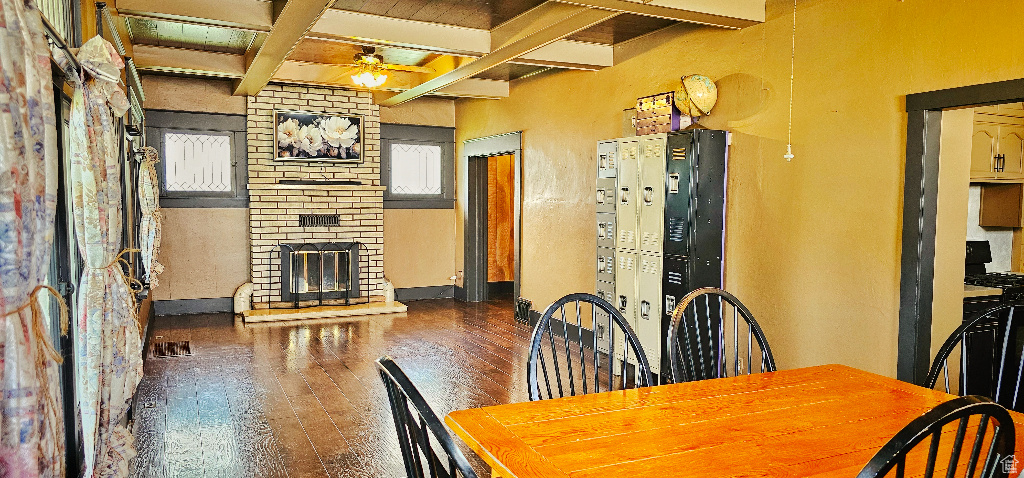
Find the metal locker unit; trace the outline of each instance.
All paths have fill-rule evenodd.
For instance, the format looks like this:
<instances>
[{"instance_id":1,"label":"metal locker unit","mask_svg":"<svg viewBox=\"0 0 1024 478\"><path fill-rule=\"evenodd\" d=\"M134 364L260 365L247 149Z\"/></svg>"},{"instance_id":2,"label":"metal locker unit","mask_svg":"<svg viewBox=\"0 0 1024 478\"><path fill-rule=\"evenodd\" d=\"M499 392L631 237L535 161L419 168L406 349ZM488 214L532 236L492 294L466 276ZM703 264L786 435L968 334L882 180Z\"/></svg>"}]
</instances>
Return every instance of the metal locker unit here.
<instances>
[{"instance_id":1,"label":"metal locker unit","mask_svg":"<svg viewBox=\"0 0 1024 478\"><path fill-rule=\"evenodd\" d=\"M639 250L644 253L661 255L663 250L665 192L666 188L666 134L655 134L642 137L639 147L640 151L640 175L639 226L638 230L639 242Z\"/></svg>"},{"instance_id":2,"label":"metal locker unit","mask_svg":"<svg viewBox=\"0 0 1024 478\"><path fill-rule=\"evenodd\" d=\"M608 332L606 329L608 322L607 314L599 310L597 313L598 319L598 326L595 331L597 345L597 349L602 352L608 353ZM616 304L616 298L614 295L614 284L598 280L596 283L596 295L612 304Z\"/></svg>"},{"instance_id":3,"label":"metal locker unit","mask_svg":"<svg viewBox=\"0 0 1024 478\"><path fill-rule=\"evenodd\" d=\"M596 211L599 213L609 213L614 214L616 206L616 178L597 178Z\"/></svg>"},{"instance_id":4,"label":"metal locker unit","mask_svg":"<svg viewBox=\"0 0 1024 478\"><path fill-rule=\"evenodd\" d=\"M660 367L663 347L662 318L662 256L640 254L639 259L639 274L637 296L637 316L635 330L645 351L653 373L658 373Z\"/></svg>"},{"instance_id":5,"label":"metal locker unit","mask_svg":"<svg viewBox=\"0 0 1024 478\"><path fill-rule=\"evenodd\" d=\"M599 141L597 145L598 180L596 184L596 222L597 228L596 273L595 295L614 305L617 299L614 294L614 279L617 266L615 260L616 232L615 216L617 201L618 140ZM592 326L598 350L608 353L608 335L604 325L597 327ZM598 324L608 324L604 313L598 312Z\"/></svg>"},{"instance_id":6,"label":"metal locker unit","mask_svg":"<svg viewBox=\"0 0 1024 478\"><path fill-rule=\"evenodd\" d=\"M728 144L728 133L720 130L696 130L691 133L694 153L691 161L693 165L690 194L693 204L690 209L691 224L689 228L689 253L691 269L688 286L692 289L704 287L723 287L725 223Z\"/></svg>"},{"instance_id":7,"label":"metal locker unit","mask_svg":"<svg viewBox=\"0 0 1024 478\"><path fill-rule=\"evenodd\" d=\"M620 250L633 251L638 250L638 229L639 223L638 204L640 144L639 140L634 138L619 139L619 148L616 211L616 248Z\"/></svg>"},{"instance_id":8,"label":"metal locker unit","mask_svg":"<svg viewBox=\"0 0 1024 478\"><path fill-rule=\"evenodd\" d=\"M616 241L615 229L616 225L616 215L613 213L596 213L597 239L597 246L600 248L614 248Z\"/></svg>"},{"instance_id":9,"label":"metal locker unit","mask_svg":"<svg viewBox=\"0 0 1024 478\"><path fill-rule=\"evenodd\" d=\"M618 141L613 139L598 142L597 146L598 162L598 178L615 178L617 175Z\"/></svg>"},{"instance_id":10,"label":"metal locker unit","mask_svg":"<svg viewBox=\"0 0 1024 478\"><path fill-rule=\"evenodd\" d=\"M613 304L617 307L631 327L636 327L636 298L638 257L636 252L618 250L616 254L615 288L616 300Z\"/></svg>"},{"instance_id":11,"label":"metal locker unit","mask_svg":"<svg viewBox=\"0 0 1024 478\"><path fill-rule=\"evenodd\" d=\"M615 259L616 254L614 249L606 248L597 248L597 280L600 282L605 282L609 284L614 284L615 280L617 265ZM614 300L608 297L609 302L614 304Z\"/></svg>"},{"instance_id":12,"label":"metal locker unit","mask_svg":"<svg viewBox=\"0 0 1024 478\"><path fill-rule=\"evenodd\" d=\"M673 310L686 294L693 290L704 287L723 288L724 240L728 147L728 133L720 130L691 130L669 133L667 140L666 195L664 214L664 243L662 289L662 335L667 336ZM668 372L667 350L662 343L662 356L666 358L661 365L663 374ZM717 338L717 333L712 329L708 334Z\"/></svg>"}]
</instances>

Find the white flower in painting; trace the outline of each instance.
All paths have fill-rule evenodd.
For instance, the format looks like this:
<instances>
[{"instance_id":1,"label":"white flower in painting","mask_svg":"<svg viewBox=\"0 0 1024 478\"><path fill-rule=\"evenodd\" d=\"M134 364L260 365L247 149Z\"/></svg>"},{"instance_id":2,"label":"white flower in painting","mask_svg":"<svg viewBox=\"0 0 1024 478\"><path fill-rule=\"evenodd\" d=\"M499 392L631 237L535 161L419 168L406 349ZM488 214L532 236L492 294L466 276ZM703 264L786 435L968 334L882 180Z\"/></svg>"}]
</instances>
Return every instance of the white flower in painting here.
<instances>
[{"instance_id":1,"label":"white flower in painting","mask_svg":"<svg viewBox=\"0 0 1024 478\"><path fill-rule=\"evenodd\" d=\"M277 138L279 147L283 148L293 146L298 143L298 136L300 131L299 122L293 118L285 121L278 125Z\"/></svg>"},{"instance_id":2,"label":"white flower in painting","mask_svg":"<svg viewBox=\"0 0 1024 478\"><path fill-rule=\"evenodd\" d=\"M323 136L317 127L310 125L301 127L298 134L298 144L299 148L307 153L311 156L316 156L322 147L323 145Z\"/></svg>"},{"instance_id":3,"label":"white flower in painting","mask_svg":"<svg viewBox=\"0 0 1024 478\"><path fill-rule=\"evenodd\" d=\"M346 148L353 145L358 137L358 126L351 123L347 118L331 117L322 122L324 140L333 147L338 148Z\"/></svg>"}]
</instances>

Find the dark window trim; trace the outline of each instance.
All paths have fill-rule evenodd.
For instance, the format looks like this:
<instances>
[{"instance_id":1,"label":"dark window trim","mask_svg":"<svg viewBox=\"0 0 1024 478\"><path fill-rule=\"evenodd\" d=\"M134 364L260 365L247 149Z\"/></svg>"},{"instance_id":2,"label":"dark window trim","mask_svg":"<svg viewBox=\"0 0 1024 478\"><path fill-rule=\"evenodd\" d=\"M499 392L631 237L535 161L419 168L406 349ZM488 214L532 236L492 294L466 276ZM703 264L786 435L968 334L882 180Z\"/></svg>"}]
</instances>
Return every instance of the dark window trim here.
<instances>
[{"instance_id":1,"label":"dark window trim","mask_svg":"<svg viewBox=\"0 0 1024 478\"><path fill-rule=\"evenodd\" d=\"M183 112L159 110L146 110L147 128L146 135L149 145L155 147L163 160L163 136L165 132L178 132L225 133L231 136L233 155L232 161L233 183L231 193L213 192L192 193L177 191L169 192L163 189L164 175L163 161L158 165L157 170L161 189L160 198L161 206L165 208L245 208L249 206L247 185L248 181L248 155L246 139L246 115Z\"/></svg>"},{"instance_id":2,"label":"dark window trim","mask_svg":"<svg viewBox=\"0 0 1024 478\"><path fill-rule=\"evenodd\" d=\"M445 127L392 124L381 124L381 184L385 187L384 196L384 209L454 209L455 205L454 163L455 157L454 128ZM391 143L436 145L441 147L441 193L437 195L390 195Z\"/></svg>"}]
</instances>

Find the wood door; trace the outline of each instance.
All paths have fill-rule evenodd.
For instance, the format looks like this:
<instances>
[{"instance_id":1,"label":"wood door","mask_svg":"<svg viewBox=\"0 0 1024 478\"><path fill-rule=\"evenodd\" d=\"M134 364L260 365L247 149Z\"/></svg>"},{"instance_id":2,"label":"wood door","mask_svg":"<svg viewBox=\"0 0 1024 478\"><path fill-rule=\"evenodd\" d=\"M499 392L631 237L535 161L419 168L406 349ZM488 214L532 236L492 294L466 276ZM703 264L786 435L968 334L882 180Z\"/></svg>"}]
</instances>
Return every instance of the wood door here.
<instances>
[{"instance_id":1,"label":"wood door","mask_svg":"<svg viewBox=\"0 0 1024 478\"><path fill-rule=\"evenodd\" d=\"M1001 157L1002 171L1003 175L1020 177L1024 172L1024 126L1020 125L999 125L998 145L997 149L998 153Z\"/></svg>"},{"instance_id":2,"label":"wood door","mask_svg":"<svg viewBox=\"0 0 1024 478\"><path fill-rule=\"evenodd\" d=\"M488 227L488 282L514 281L514 184L515 176L513 155L488 157L488 213L487 217Z\"/></svg>"},{"instance_id":3,"label":"wood door","mask_svg":"<svg viewBox=\"0 0 1024 478\"><path fill-rule=\"evenodd\" d=\"M976 122L974 125L974 131L972 141L971 166L971 178L994 178L993 165L993 159L995 155L998 133L998 126L994 124Z\"/></svg>"}]
</instances>

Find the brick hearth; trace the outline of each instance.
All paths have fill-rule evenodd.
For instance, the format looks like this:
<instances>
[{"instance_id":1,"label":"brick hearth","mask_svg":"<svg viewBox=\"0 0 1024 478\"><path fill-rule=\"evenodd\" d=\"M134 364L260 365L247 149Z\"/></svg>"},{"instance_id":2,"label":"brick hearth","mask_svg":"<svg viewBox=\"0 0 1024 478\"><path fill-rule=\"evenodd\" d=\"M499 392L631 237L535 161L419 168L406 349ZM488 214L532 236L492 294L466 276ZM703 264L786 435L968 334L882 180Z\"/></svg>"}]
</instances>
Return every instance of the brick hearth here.
<instances>
[{"instance_id":1,"label":"brick hearth","mask_svg":"<svg viewBox=\"0 0 1024 478\"><path fill-rule=\"evenodd\" d=\"M273 85L267 85L260 94L247 99L251 263L254 288L253 302L256 308L264 308L281 301L279 288L280 272L277 245L281 243L312 242L362 242L367 248L361 251L360 269L363 296L380 296L383 288L383 188L380 181L380 144L379 107L373 104L370 93L326 88ZM274 136L273 114L276 109L361 115L363 132L362 163L346 165L328 165L274 161ZM299 227L299 214L339 214L341 225L334 227ZM333 180L354 179L364 183L358 186L321 185L282 185L277 183L283 179Z\"/></svg>"}]
</instances>

